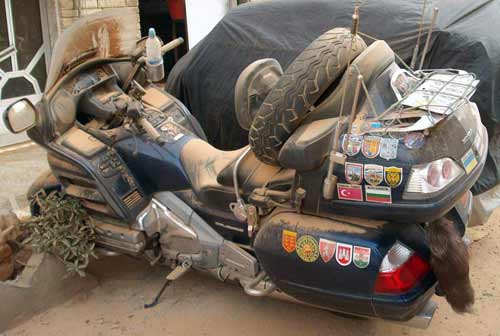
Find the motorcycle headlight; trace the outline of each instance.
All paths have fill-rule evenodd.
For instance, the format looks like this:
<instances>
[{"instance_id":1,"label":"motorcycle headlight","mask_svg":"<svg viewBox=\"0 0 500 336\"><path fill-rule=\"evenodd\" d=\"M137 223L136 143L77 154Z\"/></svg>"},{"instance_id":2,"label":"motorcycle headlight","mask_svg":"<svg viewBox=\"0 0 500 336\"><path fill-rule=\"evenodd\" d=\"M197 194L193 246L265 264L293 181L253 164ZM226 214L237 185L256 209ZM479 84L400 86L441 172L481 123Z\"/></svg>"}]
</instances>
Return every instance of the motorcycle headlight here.
<instances>
[{"instance_id":1,"label":"motorcycle headlight","mask_svg":"<svg viewBox=\"0 0 500 336\"><path fill-rule=\"evenodd\" d=\"M403 195L403 199L415 199L430 198L450 185L465 174L465 171L453 160L449 158L445 158L429 163L413 166Z\"/></svg>"}]
</instances>

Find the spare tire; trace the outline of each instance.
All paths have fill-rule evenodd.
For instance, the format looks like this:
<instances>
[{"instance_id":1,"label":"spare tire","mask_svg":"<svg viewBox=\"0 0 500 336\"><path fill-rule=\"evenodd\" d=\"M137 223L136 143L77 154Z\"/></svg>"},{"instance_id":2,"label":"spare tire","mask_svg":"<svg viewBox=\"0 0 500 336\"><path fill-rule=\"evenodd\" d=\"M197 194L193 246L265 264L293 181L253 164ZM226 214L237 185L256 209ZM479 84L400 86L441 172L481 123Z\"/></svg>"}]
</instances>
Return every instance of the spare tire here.
<instances>
[{"instance_id":1,"label":"spare tire","mask_svg":"<svg viewBox=\"0 0 500 336\"><path fill-rule=\"evenodd\" d=\"M249 143L258 159L266 164L278 165L278 155L283 144L303 121L310 111L311 107L333 83L337 81L345 71L349 62L358 56L366 47L365 43L358 35L352 40L352 35L348 29L342 28L335 28L323 34L310 44L292 63L266 98L256 115L249 132ZM352 52L348 51L352 45Z\"/></svg>"}]
</instances>

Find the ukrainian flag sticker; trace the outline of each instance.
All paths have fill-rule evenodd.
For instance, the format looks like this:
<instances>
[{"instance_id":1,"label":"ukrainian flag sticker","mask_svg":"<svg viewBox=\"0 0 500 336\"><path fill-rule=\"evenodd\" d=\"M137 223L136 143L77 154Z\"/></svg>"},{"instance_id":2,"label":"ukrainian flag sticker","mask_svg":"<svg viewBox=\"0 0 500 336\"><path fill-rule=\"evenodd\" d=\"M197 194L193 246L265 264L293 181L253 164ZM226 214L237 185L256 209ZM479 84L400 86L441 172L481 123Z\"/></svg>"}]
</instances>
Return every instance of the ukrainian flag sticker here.
<instances>
[{"instance_id":1,"label":"ukrainian flag sticker","mask_svg":"<svg viewBox=\"0 0 500 336\"><path fill-rule=\"evenodd\" d=\"M467 174L470 174L474 169L477 165L478 163L474 153L471 148L469 150L462 158L462 163Z\"/></svg>"}]
</instances>

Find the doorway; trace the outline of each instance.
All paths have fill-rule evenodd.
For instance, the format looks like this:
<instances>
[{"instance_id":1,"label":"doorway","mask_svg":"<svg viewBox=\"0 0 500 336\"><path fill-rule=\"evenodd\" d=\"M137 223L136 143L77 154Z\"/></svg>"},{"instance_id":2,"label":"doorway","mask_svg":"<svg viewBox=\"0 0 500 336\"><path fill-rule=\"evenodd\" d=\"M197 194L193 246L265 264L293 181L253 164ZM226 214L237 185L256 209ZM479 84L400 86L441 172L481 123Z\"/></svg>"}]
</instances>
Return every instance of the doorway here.
<instances>
[{"instance_id":1,"label":"doorway","mask_svg":"<svg viewBox=\"0 0 500 336\"><path fill-rule=\"evenodd\" d=\"M164 61L166 74L172 69L175 64L188 50L188 40L186 24L186 18L184 0L139 0L139 7L141 26L141 36L147 36L150 27L155 28L157 35L166 43L176 38L180 37L184 38L185 43L171 52L167 53L164 57Z\"/></svg>"},{"instance_id":2,"label":"doorway","mask_svg":"<svg viewBox=\"0 0 500 336\"><path fill-rule=\"evenodd\" d=\"M34 103L38 102L42 95L47 75L46 64L46 46L43 35L40 1L45 0L0 0L0 115L12 103L22 98L26 97ZM0 120L0 147L27 140L26 134L13 135L8 132L2 120Z\"/></svg>"}]
</instances>

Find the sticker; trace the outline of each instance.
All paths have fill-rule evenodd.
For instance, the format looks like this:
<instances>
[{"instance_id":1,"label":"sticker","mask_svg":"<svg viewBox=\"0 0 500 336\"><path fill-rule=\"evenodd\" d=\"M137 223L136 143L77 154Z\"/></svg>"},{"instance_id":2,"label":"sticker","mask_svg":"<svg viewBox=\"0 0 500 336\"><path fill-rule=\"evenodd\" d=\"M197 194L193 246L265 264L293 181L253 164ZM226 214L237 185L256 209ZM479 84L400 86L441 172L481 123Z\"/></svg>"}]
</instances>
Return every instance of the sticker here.
<instances>
[{"instance_id":1,"label":"sticker","mask_svg":"<svg viewBox=\"0 0 500 336\"><path fill-rule=\"evenodd\" d=\"M386 138L382 138L380 145L380 157L387 160L392 160L397 158L399 141L398 139Z\"/></svg>"},{"instance_id":2,"label":"sticker","mask_svg":"<svg viewBox=\"0 0 500 336\"><path fill-rule=\"evenodd\" d=\"M297 241L297 245L296 250L297 254L303 261L311 263L316 261L319 256L319 247L317 241L311 236L306 235L300 237Z\"/></svg>"},{"instance_id":3,"label":"sticker","mask_svg":"<svg viewBox=\"0 0 500 336\"><path fill-rule=\"evenodd\" d=\"M347 266L351 263L352 259L352 249L353 251L352 245L340 243L337 243L336 252L336 259L338 263L342 266Z\"/></svg>"},{"instance_id":4,"label":"sticker","mask_svg":"<svg viewBox=\"0 0 500 336\"><path fill-rule=\"evenodd\" d=\"M384 167L379 165L368 164L364 166L364 178L367 183L373 186L375 186L379 185L383 182L384 178Z\"/></svg>"},{"instance_id":5,"label":"sticker","mask_svg":"<svg viewBox=\"0 0 500 336\"><path fill-rule=\"evenodd\" d=\"M344 153L348 155L349 156L354 156L358 154L361 150L362 145L363 141L363 137L362 136L350 135L349 140L348 142L347 139L348 135L347 134L343 136L343 141L342 146Z\"/></svg>"},{"instance_id":6,"label":"sticker","mask_svg":"<svg viewBox=\"0 0 500 336\"><path fill-rule=\"evenodd\" d=\"M391 204L392 202L392 192L390 187L384 187L368 186L369 185L365 186L366 200L367 202L378 203Z\"/></svg>"},{"instance_id":7,"label":"sticker","mask_svg":"<svg viewBox=\"0 0 500 336\"><path fill-rule=\"evenodd\" d=\"M461 160L463 165L465 169L467 174L470 174L478 164L477 160L471 148L469 151L463 156Z\"/></svg>"},{"instance_id":8,"label":"sticker","mask_svg":"<svg viewBox=\"0 0 500 336\"><path fill-rule=\"evenodd\" d=\"M319 249L320 255L322 259L325 263L327 263L332 259L335 254L336 247L336 243L332 241L326 239L320 238L319 243Z\"/></svg>"},{"instance_id":9,"label":"sticker","mask_svg":"<svg viewBox=\"0 0 500 336\"><path fill-rule=\"evenodd\" d=\"M296 248L297 234L296 232L285 230L283 230L282 235L282 244L283 248L286 252L290 253L294 252Z\"/></svg>"},{"instance_id":10,"label":"sticker","mask_svg":"<svg viewBox=\"0 0 500 336\"><path fill-rule=\"evenodd\" d=\"M404 138L404 142L405 146L409 149L418 149L422 148L425 144L425 136L423 133L419 132L412 132L407 134Z\"/></svg>"},{"instance_id":11,"label":"sticker","mask_svg":"<svg viewBox=\"0 0 500 336\"><path fill-rule=\"evenodd\" d=\"M364 139L362 146L362 150L361 150L364 156L370 159L376 158L379 154L380 150L380 145L381 139L380 137L372 136L365 136Z\"/></svg>"},{"instance_id":12,"label":"sticker","mask_svg":"<svg viewBox=\"0 0 500 336\"><path fill-rule=\"evenodd\" d=\"M363 196L362 187L359 185L342 184L338 183L337 185L338 199L342 200L357 201L362 202L363 200Z\"/></svg>"},{"instance_id":13,"label":"sticker","mask_svg":"<svg viewBox=\"0 0 500 336\"><path fill-rule=\"evenodd\" d=\"M384 179L387 185L388 185L393 188L396 188L400 186L402 182L403 178L403 168L393 167L388 167L384 168Z\"/></svg>"},{"instance_id":14,"label":"sticker","mask_svg":"<svg viewBox=\"0 0 500 336\"><path fill-rule=\"evenodd\" d=\"M370 262L371 250L372 249L363 247L358 246L354 246L353 258L353 262L358 268L362 269L367 268Z\"/></svg>"},{"instance_id":15,"label":"sticker","mask_svg":"<svg viewBox=\"0 0 500 336\"><path fill-rule=\"evenodd\" d=\"M346 163L345 166L345 178L348 183L353 184L361 184L363 180L363 164L351 163Z\"/></svg>"}]
</instances>

